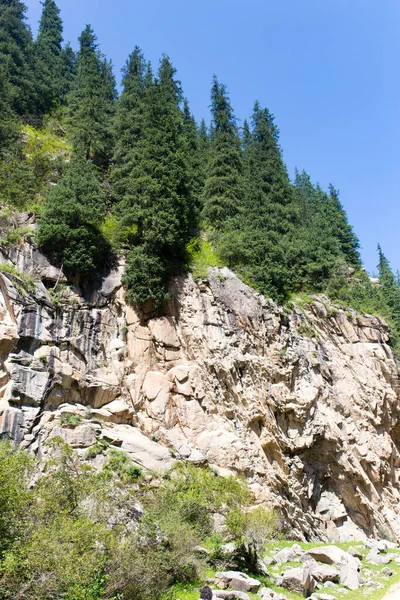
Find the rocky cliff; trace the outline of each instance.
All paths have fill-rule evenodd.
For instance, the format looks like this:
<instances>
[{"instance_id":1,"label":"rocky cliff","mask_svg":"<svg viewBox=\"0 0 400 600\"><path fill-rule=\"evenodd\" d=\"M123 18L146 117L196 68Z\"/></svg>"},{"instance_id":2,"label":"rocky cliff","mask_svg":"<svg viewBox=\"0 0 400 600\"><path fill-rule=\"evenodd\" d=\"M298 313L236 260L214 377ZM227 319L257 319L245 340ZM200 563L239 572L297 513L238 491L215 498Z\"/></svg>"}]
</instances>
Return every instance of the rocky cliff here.
<instances>
[{"instance_id":1,"label":"rocky cliff","mask_svg":"<svg viewBox=\"0 0 400 600\"><path fill-rule=\"evenodd\" d=\"M46 452L46 439L60 435L83 455L101 439L127 452L134 461L146 469L164 471L176 460L187 460L199 465L208 464L244 475L258 502L269 502L280 509L284 525L303 539L351 539L371 535L398 538L400 530L400 433L399 366L388 344L388 328L382 319L334 308L326 297L317 299L304 309L279 307L247 287L228 269L210 269L207 280L194 282L190 275L176 278L171 285L171 299L163 315L136 312L124 302L120 267L101 280L96 288L80 291L63 287L63 277L32 244L26 243L15 250L3 251L3 259L37 279L35 292L26 290L16 274L0 274L1 367L0 382L0 431L38 454ZM73 429L68 424L69 416L76 415ZM104 460L100 453L92 462Z\"/></svg>"}]
</instances>

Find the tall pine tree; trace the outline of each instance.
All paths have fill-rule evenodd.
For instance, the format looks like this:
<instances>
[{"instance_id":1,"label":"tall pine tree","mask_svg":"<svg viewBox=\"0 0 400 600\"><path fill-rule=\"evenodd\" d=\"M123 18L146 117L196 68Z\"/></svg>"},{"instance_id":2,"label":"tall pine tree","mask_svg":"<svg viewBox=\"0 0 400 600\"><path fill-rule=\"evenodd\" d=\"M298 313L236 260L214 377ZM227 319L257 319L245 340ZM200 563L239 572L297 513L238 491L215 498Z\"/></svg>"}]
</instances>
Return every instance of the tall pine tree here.
<instances>
[{"instance_id":1,"label":"tall pine tree","mask_svg":"<svg viewBox=\"0 0 400 600\"><path fill-rule=\"evenodd\" d=\"M113 152L113 146L112 123L115 110L116 93L114 77L112 71L111 63L102 56L98 48L97 38L88 24L79 39L80 47L77 58L76 71L71 90L67 99L67 114L69 128L75 153L88 159L105 169L109 165Z\"/></svg>"},{"instance_id":2,"label":"tall pine tree","mask_svg":"<svg viewBox=\"0 0 400 600\"><path fill-rule=\"evenodd\" d=\"M183 265L185 258L185 249L189 234L191 209L188 188L189 183L188 168L185 156L185 147L180 106L182 94L179 82L175 80L175 71L168 57L164 57L161 62L157 78L148 91L145 108L143 134L136 150L128 188L120 206L123 224L130 225L135 224L137 228L135 246L128 256L124 282L127 287L127 299L140 305L150 298L156 306L160 306L167 295L166 286L169 274Z\"/></svg>"},{"instance_id":3,"label":"tall pine tree","mask_svg":"<svg viewBox=\"0 0 400 600\"><path fill-rule=\"evenodd\" d=\"M44 113L50 112L55 103L61 103L63 92L65 85L62 79L64 74L63 69L62 44L63 38L62 34L63 30L63 25L60 16L60 12L54 0L44 0L38 35L35 45L35 52L37 75L38 75L41 95L42 109Z\"/></svg>"},{"instance_id":4,"label":"tall pine tree","mask_svg":"<svg viewBox=\"0 0 400 600\"><path fill-rule=\"evenodd\" d=\"M144 134L145 120L145 108L148 91L152 84L153 77L139 47L135 47L128 59L123 69L123 90L118 101L115 122L115 138L114 167L112 177L114 193L117 200L123 199L126 193L131 173L136 163L138 146Z\"/></svg>"},{"instance_id":5,"label":"tall pine tree","mask_svg":"<svg viewBox=\"0 0 400 600\"><path fill-rule=\"evenodd\" d=\"M243 200L242 176L242 162L240 144L236 122L225 85L219 83L217 77L214 75L211 93L212 126L208 168L203 197L204 206L202 215L206 226L221 230L229 219L237 215Z\"/></svg>"},{"instance_id":6,"label":"tall pine tree","mask_svg":"<svg viewBox=\"0 0 400 600\"><path fill-rule=\"evenodd\" d=\"M7 83L7 101L14 112L21 116L27 117L36 113L38 109L38 98L32 59L32 37L30 29L26 22L26 6L19 0L0 0L0 55L1 75Z\"/></svg>"}]
</instances>

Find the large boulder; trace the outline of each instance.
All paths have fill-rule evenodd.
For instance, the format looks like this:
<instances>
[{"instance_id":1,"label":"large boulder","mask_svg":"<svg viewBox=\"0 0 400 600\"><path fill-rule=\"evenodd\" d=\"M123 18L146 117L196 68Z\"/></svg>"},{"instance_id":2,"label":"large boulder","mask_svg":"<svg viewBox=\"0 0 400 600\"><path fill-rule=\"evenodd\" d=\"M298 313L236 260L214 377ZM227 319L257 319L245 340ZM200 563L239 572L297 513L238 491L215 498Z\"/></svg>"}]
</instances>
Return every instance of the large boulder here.
<instances>
[{"instance_id":1,"label":"large boulder","mask_svg":"<svg viewBox=\"0 0 400 600\"><path fill-rule=\"evenodd\" d=\"M351 590L357 590L360 586L360 576L355 564L351 562L349 562L342 565L340 569L340 584L345 587Z\"/></svg>"},{"instance_id":2,"label":"large boulder","mask_svg":"<svg viewBox=\"0 0 400 600\"><path fill-rule=\"evenodd\" d=\"M283 573L281 580L281 585L290 591L302 594L305 598L311 595L316 586L316 581L312 576L308 565L305 566L291 569Z\"/></svg>"},{"instance_id":3,"label":"large boulder","mask_svg":"<svg viewBox=\"0 0 400 600\"><path fill-rule=\"evenodd\" d=\"M320 547L312 548L306 552L304 556L309 556L315 559L316 561L328 564L338 565L339 566L348 562L348 561L354 559L349 554L336 546L322 546Z\"/></svg>"},{"instance_id":4,"label":"large boulder","mask_svg":"<svg viewBox=\"0 0 400 600\"><path fill-rule=\"evenodd\" d=\"M215 575L215 584L218 588L223 589L230 588L245 592L257 593L261 586L261 582L248 576L247 574L241 572L235 571L227 571L225 572L217 572Z\"/></svg>"},{"instance_id":5,"label":"large boulder","mask_svg":"<svg viewBox=\"0 0 400 600\"><path fill-rule=\"evenodd\" d=\"M383 564L388 564L390 563L392 559L390 555L382 555L378 550L376 547L373 547L367 555L366 557L366 561L376 565Z\"/></svg>"},{"instance_id":6,"label":"large boulder","mask_svg":"<svg viewBox=\"0 0 400 600\"><path fill-rule=\"evenodd\" d=\"M294 548L285 548L280 551L273 557L275 562L278 564L285 564L283 563L298 561L299 557L295 550L292 549Z\"/></svg>"},{"instance_id":7,"label":"large boulder","mask_svg":"<svg viewBox=\"0 0 400 600\"><path fill-rule=\"evenodd\" d=\"M340 573L336 568L331 565L318 565L318 563L315 567L311 566L310 569L312 577L319 583L324 583L327 581L338 582Z\"/></svg>"}]
</instances>

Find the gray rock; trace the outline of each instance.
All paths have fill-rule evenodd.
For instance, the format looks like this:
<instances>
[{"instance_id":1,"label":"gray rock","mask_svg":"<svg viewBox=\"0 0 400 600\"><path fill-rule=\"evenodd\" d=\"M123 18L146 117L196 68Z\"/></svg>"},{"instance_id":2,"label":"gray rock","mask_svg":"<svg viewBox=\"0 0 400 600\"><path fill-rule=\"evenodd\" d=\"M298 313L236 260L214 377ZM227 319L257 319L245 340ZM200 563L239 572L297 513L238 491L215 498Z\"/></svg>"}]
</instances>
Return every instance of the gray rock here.
<instances>
[{"instance_id":1,"label":"gray rock","mask_svg":"<svg viewBox=\"0 0 400 600\"><path fill-rule=\"evenodd\" d=\"M351 590L357 590L360 586L360 576L357 569L353 563L349 562L342 565L340 569L340 584L345 587Z\"/></svg>"},{"instance_id":2,"label":"gray rock","mask_svg":"<svg viewBox=\"0 0 400 600\"><path fill-rule=\"evenodd\" d=\"M321 583L325 583L326 581L337 582L339 581L339 571L334 567L330 565L318 565L311 568L311 575L317 582Z\"/></svg>"},{"instance_id":3,"label":"gray rock","mask_svg":"<svg viewBox=\"0 0 400 600\"><path fill-rule=\"evenodd\" d=\"M391 576L393 575L393 571L388 567L384 567L381 572L386 575Z\"/></svg>"},{"instance_id":4,"label":"gray rock","mask_svg":"<svg viewBox=\"0 0 400 600\"><path fill-rule=\"evenodd\" d=\"M229 587L237 590L246 592L257 593L257 592L261 586L261 582L248 576L247 574L237 571L228 571L224 572L217 572L215 575L215 585L221 589L225 589Z\"/></svg>"},{"instance_id":5,"label":"gray rock","mask_svg":"<svg viewBox=\"0 0 400 600\"><path fill-rule=\"evenodd\" d=\"M321 562L328 564L340 565L346 563L351 558L349 554L336 546L321 546L309 550L302 556L310 556L316 560L316 561Z\"/></svg>"},{"instance_id":6,"label":"gray rock","mask_svg":"<svg viewBox=\"0 0 400 600\"><path fill-rule=\"evenodd\" d=\"M348 554L350 554L352 556L361 560L362 559L362 555L360 551L356 548L352 546L351 545L348 549Z\"/></svg>"},{"instance_id":7,"label":"gray rock","mask_svg":"<svg viewBox=\"0 0 400 600\"><path fill-rule=\"evenodd\" d=\"M281 585L290 591L299 593L306 597L307 597L315 590L316 583L311 574L309 567L307 566L291 569L284 572L282 576Z\"/></svg>"},{"instance_id":8,"label":"gray rock","mask_svg":"<svg viewBox=\"0 0 400 600\"><path fill-rule=\"evenodd\" d=\"M284 548L274 555L273 560L279 565L289 562L299 561L298 560L298 554L291 548Z\"/></svg>"},{"instance_id":9,"label":"gray rock","mask_svg":"<svg viewBox=\"0 0 400 600\"><path fill-rule=\"evenodd\" d=\"M223 590L214 590L213 593L213 598L218 598L226 600L250 600L250 597L245 592L236 590L231 590L227 591Z\"/></svg>"},{"instance_id":10,"label":"gray rock","mask_svg":"<svg viewBox=\"0 0 400 600\"><path fill-rule=\"evenodd\" d=\"M373 547L367 555L366 557L366 561L372 564L377 564L375 565L384 564L388 564L390 563L392 559L390 555L383 555L380 553L376 547Z\"/></svg>"}]
</instances>

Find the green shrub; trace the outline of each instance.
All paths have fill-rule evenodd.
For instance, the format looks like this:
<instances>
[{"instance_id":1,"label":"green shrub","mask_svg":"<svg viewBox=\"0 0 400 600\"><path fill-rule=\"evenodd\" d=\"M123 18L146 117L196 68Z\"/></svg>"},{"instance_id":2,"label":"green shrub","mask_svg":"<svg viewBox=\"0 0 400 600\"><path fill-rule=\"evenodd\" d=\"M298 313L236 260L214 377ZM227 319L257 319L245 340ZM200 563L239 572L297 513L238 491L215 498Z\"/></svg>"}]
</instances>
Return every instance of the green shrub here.
<instances>
[{"instance_id":1,"label":"green shrub","mask_svg":"<svg viewBox=\"0 0 400 600\"><path fill-rule=\"evenodd\" d=\"M34 278L20 271L11 263L4 262L0 264L0 273L3 273L11 278L17 290L21 295L25 295L26 292L33 293L35 290L35 282Z\"/></svg>"},{"instance_id":2,"label":"green shrub","mask_svg":"<svg viewBox=\"0 0 400 600\"><path fill-rule=\"evenodd\" d=\"M138 480L142 474L141 468L133 463L125 453L119 450L111 449L108 453L107 460L102 469L107 473L116 473L123 483L132 483Z\"/></svg>"},{"instance_id":3,"label":"green shrub","mask_svg":"<svg viewBox=\"0 0 400 600\"><path fill-rule=\"evenodd\" d=\"M192 238L187 247L189 266L195 279L206 278L209 267L221 267L225 265L219 257L218 257L209 241L202 240L198 238Z\"/></svg>"},{"instance_id":4,"label":"green shrub","mask_svg":"<svg viewBox=\"0 0 400 600\"><path fill-rule=\"evenodd\" d=\"M62 413L61 414L59 418L60 425L69 428L74 428L78 426L82 422L82 418L78 415L74 414Z\"/></svg>"}]
</instances>

